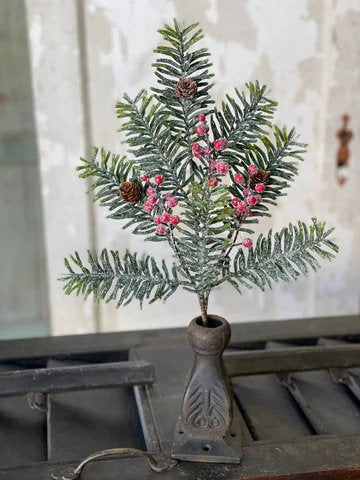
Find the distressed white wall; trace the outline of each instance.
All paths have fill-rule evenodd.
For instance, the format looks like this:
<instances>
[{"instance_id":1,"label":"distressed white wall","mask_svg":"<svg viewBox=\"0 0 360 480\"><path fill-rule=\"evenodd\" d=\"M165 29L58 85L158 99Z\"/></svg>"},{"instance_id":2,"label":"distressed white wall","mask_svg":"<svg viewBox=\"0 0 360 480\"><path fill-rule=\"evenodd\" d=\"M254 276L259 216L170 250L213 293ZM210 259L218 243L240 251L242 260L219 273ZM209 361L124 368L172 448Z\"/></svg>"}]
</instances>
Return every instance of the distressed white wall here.
<instances>
[{"instance_id":1,"label":"distressed white wall","mask_svg":"<svg viewBox=\"0 0 360 480\"><path fill-rule=\"evenodd\" d=\"M121 229L119 223L105 219L106 210L89 210L84 187L77 179L73 169L80 155L88 152L89 142L119 152L125 150L116 131L119 126L114 110L115 103L124 91L134 94L142 87L149 87L156 82L150 65L154 58L152 49L161 40L155 30L173 17L186 22L200 21L206 35L204 42L211 50L217 82L212 92L218 101L235 86L243 87L245 81L258 79L268 85L279 104L276 120L281 125L295 126L309 146L306 162L301 166L297 181L286 198L282 199L271 220L261 223L259 230L267 230L271 224L275 229L298 217L308 221L313 214L337 226L336 238L341 244L341 252L331 265L324 265L321 273L288 285L278 285L265 294L250 290L240 297L228 286L215 291L210 301L210 312L221 314L232 322L268 319L359 313L360 241L360 221L351 210L360 176L359 153L360 93L360 0L154 0L147 2L140 0L27 0L28 16L33 64L35 101L42 170L53 329L54 333L67 333L72 331L147 328L184 325L197 313L196 299L185 292L177 292L166 304L156 303L140 311L135 303L117 311L110 305L102 306L96 314L78 298L63 296L55 278L62 269L62 257L76 248L82 251L89 245L145 251L162 258L163 246L144 244L141 238ZM350 114L355 137L351 145L351 180L341 189L335 182L336 132L340 125L340 116L346 112Z\"/></svg>"},{"instance_id":2,"label":"distressed white wall","mask_svg":"<svg viewBox=\"0 0 360 480\"><path fill-rule=\"evenodd\" d=\"M50 315L54 333L65 332L81 333L95 330L94 308L91 302L81 302L75 297L64 297L61 284L57 280L59 273L64 272L63 259L68 253L77 250L83 254L92 241L89 216L89 200L85 194L87 186L78 179L74 171L80 157L86 151L84 107L82 100L83 81L80 61L79 32L76 3L72 0L51 1L41 0L29 0L27 4L28 22L32 68L34 104L37 132L44 214L44 226L47 257Z\"/></svg>"},{"instance_id":3,"label":"distressed white wall","mask_svg":"<svg viewBox=\"0 0 360 480\"><path fill-rule=\"evenodd\" d=\"M9 2L0 2L0 183L0 337L34 336L47 333L48 327L46 278L42 229L41 200L39 191L40 185L38 171L36 141L32 108L32 93L29 56L27 40L27 24L23 0L13 0Z\"/></svg>"}]
</instances>

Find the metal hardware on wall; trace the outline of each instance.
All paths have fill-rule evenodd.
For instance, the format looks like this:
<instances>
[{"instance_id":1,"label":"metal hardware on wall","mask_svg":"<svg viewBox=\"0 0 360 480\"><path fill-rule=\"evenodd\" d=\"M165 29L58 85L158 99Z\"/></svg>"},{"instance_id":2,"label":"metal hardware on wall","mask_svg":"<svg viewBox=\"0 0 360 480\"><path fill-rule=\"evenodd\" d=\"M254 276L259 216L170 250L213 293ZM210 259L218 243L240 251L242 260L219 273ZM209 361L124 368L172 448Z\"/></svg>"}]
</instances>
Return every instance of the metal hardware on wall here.
<instances>
[{"instance_id":1,"label":"metal hardware on wall","mask_svg":"<svg viewBox=\"0 0 360 480\"><path fill-rule=\"evenodd\" d=\"M350 117L347 113L342 116L343 126L338 130L336 135L339 140L340 144L337 154L337 170L336 174L338 185L344 185L348 178L348 173L350 153L349 147L348 145L353 137L353 132L348 127Z\"/></svg>"}]
</instances>

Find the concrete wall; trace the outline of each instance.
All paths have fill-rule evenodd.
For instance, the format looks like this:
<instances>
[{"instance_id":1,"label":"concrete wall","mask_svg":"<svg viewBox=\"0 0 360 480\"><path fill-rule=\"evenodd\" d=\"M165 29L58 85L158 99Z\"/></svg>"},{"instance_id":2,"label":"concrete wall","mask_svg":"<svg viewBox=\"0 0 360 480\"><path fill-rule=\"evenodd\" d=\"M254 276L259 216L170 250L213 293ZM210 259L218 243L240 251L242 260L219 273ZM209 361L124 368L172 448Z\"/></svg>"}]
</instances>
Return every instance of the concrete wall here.
<instances>
[{"instance_id":1,"label":"concrete wall","mask_svg":"<svg viewBox=\"0 0 360 480\"><path fill-rule=\"evenodd\" d=\"M280 104L276 118L279 125L295 126L309 146L306 162L300 167L300 175L287 198L282 199L271 220L262 222L259 229L266 231L270 225L276 228L299 218L306 220L315 215L337 226L336 238L342 250L332 265L324 265L320 274L289 285L279 285L265 294L253 290L240 297L228 286L215 291L210 302L210 312L223 314L231 322L284 318L359 313L360 241L359 218L353 213L360 176L359 151L360 95L360 0L155 0L148 2L141 0L26 0L41 167L52 325L54 333L175 326L186 324L198 311L195 298L185 292L176 293L166 304L156 303L139 311L136 303L120 310L104 305L97 309L75 297L65 297L55 279L62 270L62 257L76 248L81 252L88 246L138 250L162 257L164 248L143 243L142 239L122 230L118 223L105 219L106 212L99 208L94 210L85 196L86 184L77 180L74 168L80 155L88 152L91 144L104 146L116 152L122 152L124 148L116 131L119 126L114 113L114 104L124 91L134 94L141 88L153 86L155 79L150 65L154 57L153 48L160 40L156 28L175 17L186 22L200 21L206 34L205 43L212 52L217 82L212 93L218 102L235 86L242 87L246 81L256 79L267 84ZM350 113L355 137L351 144L350 180L342 188L335 181L336 133L341 124L341 114Z\"/></svg>"},{"instance_id":2,"label":"concrete wall","mask_svg":"<svg viewBox=\"0 0 360 480\"><path fill-rule=\"evenodd\" d=\"M47 333L48 329L46 272L45 265L45 255L42 231L41 198L36 143L32 105L32 92L29 56L27 41L27 27L24 2L20 0L0 1L0 184L0 337L15 336L33 336Z\"/></svg>"}]
</instances>

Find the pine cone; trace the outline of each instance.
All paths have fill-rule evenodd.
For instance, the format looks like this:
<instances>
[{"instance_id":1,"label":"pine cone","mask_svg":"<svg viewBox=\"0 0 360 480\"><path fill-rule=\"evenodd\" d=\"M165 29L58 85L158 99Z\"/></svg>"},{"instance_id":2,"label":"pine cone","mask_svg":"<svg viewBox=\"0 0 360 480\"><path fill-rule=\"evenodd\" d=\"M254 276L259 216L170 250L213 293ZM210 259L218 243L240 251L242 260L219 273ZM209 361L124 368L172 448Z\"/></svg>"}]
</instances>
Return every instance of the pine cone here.
<instances>
[{"instance_id":1,"label":"pine cone","mask_svg":"<svg viewBox=\"0 0 360 480\"><path fill-rule=\"evenodd\" d=\"M251 189L254 189L256 184L261 183L262 183L265 185L267 184L269 177L269 175L267 171L262 169L259 169L257 173L253 175L250 176L250 180L249 185Z\"/></svg>"},{"instance_id":2,"label":"pine cone","mask_svg":"<svg viewBox=\"0 0 360 480\"><path fill-rule=\"evenodd\" d=\"M141 191L140 186L136 183L131 181L127 181L122 183L119 189L119 194L124 201L130 203L134 203L138 201L141 197Z\"/></svg>"},{"instance_id":3,"label":"pine cone","mask_svg":"<svg viewBox=\"0 0 360 480\"><path fill-rule=\"evenodd\" d=\"M176 96L181 99L187 100L191 100L192 99L196 96L197 92L197 85L195 81L191 78L190 77L186 77L179 80L176 87Z\"/></svg>"}]
</instances>

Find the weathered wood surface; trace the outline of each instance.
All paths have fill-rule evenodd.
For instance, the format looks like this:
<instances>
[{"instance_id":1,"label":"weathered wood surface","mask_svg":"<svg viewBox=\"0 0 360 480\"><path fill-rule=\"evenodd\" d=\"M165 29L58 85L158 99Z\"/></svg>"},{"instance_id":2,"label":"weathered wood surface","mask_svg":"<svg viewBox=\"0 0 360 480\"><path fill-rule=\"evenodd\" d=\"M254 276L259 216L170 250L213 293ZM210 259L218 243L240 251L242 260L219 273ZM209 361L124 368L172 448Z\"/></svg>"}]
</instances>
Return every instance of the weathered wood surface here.
<instances>
[{"instance_id":1,"label":"weathered wood surface","mask_svg":"<svg viewBox=\"0 0 360 480\"><path fill-rule=\"evenodd\" d=\"M239 466L202 464L182 462L174 470L160 474L166 480L224 480L276 479L287 480L342 480L360 478L360 436L357 430L359 405L349 386L339 384L326 370L313 370L322 367L359 365L360 317L331 318L234 325L231 346L225 358L233 374L248 374L232 377L243 439L243 463ZM48 479L53 471L58 471L76 459L80 460L92 451L118 446L144 447L135 400L131 387L120 386L99 390L52 393L48 396L48 413L31 411L24 396L0 398L0 480ZM154 364L156 381L152 386L143 385L135 388L139 404L157 394L156 405L149 403L148 408L139 412L143 423L155 416L158 423L145 437L151 450L168 449L175 419L174 410L180 405L182 389L191 357L184 329L167 330L61 337L0 342L2 372L14 369L24 374L23 369L32 369L35 373L39 368L78 365L96 369L96 365L127 361L129 350L135 346L140 359ZM159 478L142 459L122 459L95 462L87 466L82 475L82 480L131 480ZM321 420L329 430L329 435L316 435L290 390L280 382L281 378L276 371L290 372L300 392L316 414L325 413ZM315 402L327 400L327 408ZM317 395L317 388L323 391L323 397ZM348 370L356 376L358 368ZM267 351L272 341L274 350ZM29 417L38 420L27 423Z\"/></svg>"},{"instance_id":2,"label":"weathered wood surface","mask_svg":"<svg viewBox=\"0 0 360 480\"><path fill-rule=\"evenodd\" d=\"M46 461L46 419L43 413L29 408L28 402L26 396L20 396L13 398L0 398L0 465L15 466L22 464L29 464ZM19 367L12 367L0 365L0 373L7 372Z\"/></svg>"},{"instance_id":3,"label":"weathered wood surface","mask_svg":"<svg viewBox=\"0 0 360 480\"><path fill-rule=\"evenodd\" d=\"M248 462L239 466L204 464L188 462L182 462L172 470L159 474L152 471L144 460L127 458L97 461L88 465L81 476L81 480L153 480L157 479L170 480L279 480L316 480L324 480L324 472L328 472L327 480L347 480L346 476L338 476L349 472L349 479L355 479L360 477L359 451L359 441L351 437L341 438L341 442L329 436L320 440L315 437L312 442L296 442L289 444L275 443L266 443L250 446L244 448L244 456ZM77 465L73 462L50 462L32 466L0 470L0 480L49 480L51 473L56 472L69 465ZM292 460L290 464L279 464L278 459L279 454L285 453ZM336 457L331 453L336 449ZM308 467L310 460L313 468ZM347 466L352 463L352 467Z\"/></svg>"},{"instance_id":4,"label":"weathered wood surface","mask_svg":"<svg viewBox=\"0 0 360 480\"><path fill-rule=\"evenodd\" d=\"M75 366L62 365L61 367L50 367L37 369L17 370L12 372L0 373L0 396L17 396L32 392L43 392L50 393L63 392L75 390L89 390L103 388L110 386L151 384L154 380L154 370L152 365L147 362L137 361L139 362L127 362L105 363Z\"/></svg>"},{"instance_id":5,"label":"weathered wood surface","mask_svg":"<svg viewBox=\"0 0 360 480\"><path fill-rule=\"evenodd\" d=\"M130 447L144 449L140 422L134 398L134 392L131 386L124 385L110 388L54 393L48 395L47 430L47 457L48 461L74 460L85 457L98 450L116 447ZM51 360L49 366L58 368L62 366L75 365L75 362Z\"/></svg>"},{"instance_id":6,"label":"weathered wood surface","mask_svg":"<svg viewBox=\"0 0 360 480\"><path fill-rule=\"evenodd\" d=\"M60 357L64 356L94 354L99 353L126 352L135 345L148 345L162 343L173 343L186 342L186 329L180 328L155 330L128 332L113 332L98 334L92 334L12 340L4 340L0 342L0 362L24 359L41 359L45 357ZM360 316L337 317L297 319L293 320L255 322L232 325L232 337L230 343L230 348L242 348L249 343L257 345L261 348L268 340L277 340L316 339L323 336L330 337L346 337L360 335Z\"/></svg>"},{"instance_id":7,"label":"weathered wood surface","mask_svg":"<svg viewBox=\"0 0 360 480\"><path fill-rule=\"evenodd\" d=\"M246 375L281 372L304 371L308 371L320 369L326 369L335 367L348 368L360 366L360 344L354 345L347 344L345 345L338 345L284 348L280 348L277 350L257 350L234 352L229 352L225 357L226 366L230 376Z\"/></svg>"}]
</instances>

